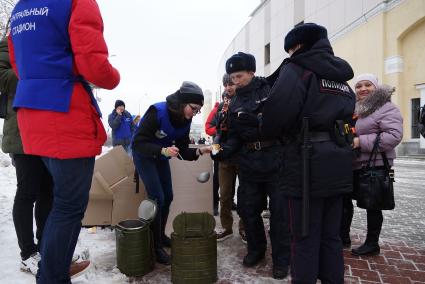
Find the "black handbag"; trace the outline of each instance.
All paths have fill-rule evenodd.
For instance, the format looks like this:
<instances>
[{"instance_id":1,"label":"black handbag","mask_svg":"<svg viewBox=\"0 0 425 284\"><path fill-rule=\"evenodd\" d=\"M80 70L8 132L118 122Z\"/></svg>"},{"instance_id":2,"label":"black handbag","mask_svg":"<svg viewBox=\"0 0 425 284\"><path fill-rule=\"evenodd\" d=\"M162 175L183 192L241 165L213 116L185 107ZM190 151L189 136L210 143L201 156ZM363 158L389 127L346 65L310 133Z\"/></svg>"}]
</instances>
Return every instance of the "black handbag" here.
<instances>
[{"instance_id":1,"label":"black handbag","mask_svg":"<svg viewBox=\"0 0 425 284\"><path fill-rule=\"evenodd\" d=\"M393 210L395 207L393 181L394 183L394 171L390 166L385 152L381 152L384 164L383 167L375 167L380 140L380 134L378 134L374 143L374 146L369 158L367 165L360 170L357 178L355 178L354 189L357 201L357 206L360 208L372 210Z\"/></svg>"}]
</instances>

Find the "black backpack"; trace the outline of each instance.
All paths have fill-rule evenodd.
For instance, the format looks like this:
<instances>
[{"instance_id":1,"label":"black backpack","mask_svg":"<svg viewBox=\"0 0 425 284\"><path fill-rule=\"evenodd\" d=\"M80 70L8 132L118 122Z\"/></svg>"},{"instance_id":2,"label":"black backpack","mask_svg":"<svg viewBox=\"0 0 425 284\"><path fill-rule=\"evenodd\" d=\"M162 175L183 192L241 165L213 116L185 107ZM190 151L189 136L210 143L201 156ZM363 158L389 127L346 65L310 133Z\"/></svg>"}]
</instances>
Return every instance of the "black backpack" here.
<instances>
[{"instance_id":1,"label":"black backpack","mask_svg":"<svg viewBox=\"0 0 425 284\"><path fill-rule=\"evenodd\" d=\"M425 138L425 105L421 107L420 107L418 111L418 129L421 135Z\"/></svg>"}]
</instances>

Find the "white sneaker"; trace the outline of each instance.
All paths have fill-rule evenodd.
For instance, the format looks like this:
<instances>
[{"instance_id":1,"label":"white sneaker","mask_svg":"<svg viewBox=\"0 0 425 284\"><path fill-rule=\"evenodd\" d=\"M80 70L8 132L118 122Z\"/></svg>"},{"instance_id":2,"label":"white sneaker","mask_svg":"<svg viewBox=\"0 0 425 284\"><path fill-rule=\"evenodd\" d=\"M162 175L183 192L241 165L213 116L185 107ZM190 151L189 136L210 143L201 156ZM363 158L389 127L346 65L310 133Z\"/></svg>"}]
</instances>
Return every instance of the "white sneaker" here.
<instances>
[{"instance_id":1,"label":"white sneaker","mask_svg":"<svg viewBox=\"0 0 425 284\"><path fill-rule=\"evenodd\" d=\"M31 274L36 275L38 270L38 263L41 259L39 252L36 252L27 259L21 261L21 268L20 266L21 271L33 273Z\"/></svg>"}]
</instances>

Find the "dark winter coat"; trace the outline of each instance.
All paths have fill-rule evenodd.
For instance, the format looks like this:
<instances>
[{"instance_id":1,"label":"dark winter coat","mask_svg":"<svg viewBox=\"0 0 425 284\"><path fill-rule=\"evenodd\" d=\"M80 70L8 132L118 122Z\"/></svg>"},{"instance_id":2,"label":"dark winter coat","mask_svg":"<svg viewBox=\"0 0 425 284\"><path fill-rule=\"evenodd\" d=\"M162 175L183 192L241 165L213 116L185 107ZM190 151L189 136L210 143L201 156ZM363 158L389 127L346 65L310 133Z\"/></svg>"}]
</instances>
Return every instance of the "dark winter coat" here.
<instances>
[{"instance_id":1,"label":"dark winter coat","mask_svg":"<svg viewBox=\"0 0 425 284\"><path fill-rule=\"evenodd\" d=\"M281 137L285 142L283 170L282 179L282 185L287 195L297 197L301 196L302 176L302 162L300 137L303 117L309 117L310 123L310 132L327 132L332 135L336 120L350 121L354 112L355 102L355 95L346 82L353 77L353 70L346 61L334 56L330 43L327 39L321 39L308 50L300 50L284 61L280 69L280 73L271 91L270 97L265 103L261 130L264 137L274 138ZM332 140L313 143L310 156L310 188L312 197L326 197L352 192L352 153L351 146L340 147Z\"/></svg>"},{"instance_id":2,"label":"dark winter coat","mask_svg":"<svg viewBox=\"0 0 425 284\"><path fill-rule=\"evenodd\" d=\"M13 102L16 90L18 79L16 75L11 66L10 61L7 40L5 39L0 42L0 91L2 94L7 96L7 115L4 121L3 130L2 151L6 153L19 154L23 154L23 148L18 126L16 113L13 109Z\"/></svg>"},{"instance_id":3,"label":"dark winter coat","mask_svg":"<svg viewBox=\"0 0 425 284\"><path fill-rule=\"evenodd\" d=\"M390 102L393 89L388 87L380 87L362 101L358 101L356 105L356 114L358 118L355 125L356 130L356 134L359 138L360 142L360 155L354 161L354 169L359 169L367 163L375 141L377 133L381 133L380 138L380 143L379 152L385 152L390 164L393 165L393 160L396 156L395 147L401 142L403 134L403 120L400 111L397 106ZM383 166L382 156L377 154L377 159L376 166Z\"/></svg>"},{"instance_id":4,"label":"dark winter coat","mask_svg":"<svg viewBox=\"0 0 425 284\"><path fill-rule=\"evenodd\" d=\"M133 120L131 114L127 111L125 109L121 116L114 109L108 117L108 123L112 130L112 140L113 146L120 145L124 145L128 146L130 144L132 135L134 128Z\"/></svg>"},{"instance_id":5,"label":"dark winter coat","mask_svg":"<svg viewBox=\"0 0 425 284\"><path fill-rule=\"evenodd\" d=\"M156 139L155 134L161 127L158 121L156 108L152 105L144 115L139 125L135 131L134 139L132 145L134 151L147 157L160 158L162 146L152 142ZM192 148L189 148L190 141L189 132L182 138L177 140L175 144L184 160L197 160L196 149ZM178 118L174 112L169 110L170 121L173 127L178 128L184 127L189 122L186 119L182 120ZM175 104L167 98L167 105Z\"/></svg>"},{"instance_id":6,"label":"dark winter coat","mask_svg":"<svg viewBox=\"0 0 425 284\"><path fill-rule=\"evenodd\" d=\"M242 179L254 181L268 181L278 178L282 163L282 159L276 159L276 157L282 156L282 146L273 146L264 148L260 150L249 149L246 144L267 140L261 134L259 130L259 125L263 111L264 102L269 98L270 87L266 79L259 77L254 77L252 81L246 86L236 90L236 95L229 105L229 113L228 132L226 135L225 142L221 143L223 149L222 160L231 157L238 152L239 177Z\"/></svg>"}]
</instances>

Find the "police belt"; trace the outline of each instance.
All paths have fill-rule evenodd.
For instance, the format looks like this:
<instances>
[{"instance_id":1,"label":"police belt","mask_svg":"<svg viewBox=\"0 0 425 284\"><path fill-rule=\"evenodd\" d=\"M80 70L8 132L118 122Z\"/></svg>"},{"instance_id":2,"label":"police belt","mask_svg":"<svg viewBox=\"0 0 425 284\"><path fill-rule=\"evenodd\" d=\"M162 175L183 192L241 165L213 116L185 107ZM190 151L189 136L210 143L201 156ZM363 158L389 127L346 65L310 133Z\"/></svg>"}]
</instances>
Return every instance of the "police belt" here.
<instances>
[{"instance_id":1,"label":"police belt","mask_svg":"<svg viewBox=\"0 0 425 284\"><path fill-rule=\"evenodd\" d=\"M247 143L246 142L245 147L250 150L254 150L258 151L264 148L273 147L271 146L283 145L277 140L271 140L267 141L259 141L251 143Z\"/></svg>"},{"instance_id":2,"label":"police belt","mask_svg":"<svg viewBox=\"0 0 425 284\"><path fill-rule=\"evenodd\" d=\"M333 141L332 137L330 136L329 132L309 132L309 141L312 142L318 142Z\"/></svg>"}]
</instances>

